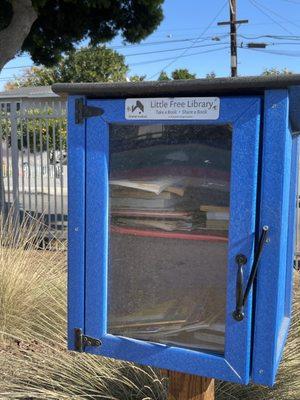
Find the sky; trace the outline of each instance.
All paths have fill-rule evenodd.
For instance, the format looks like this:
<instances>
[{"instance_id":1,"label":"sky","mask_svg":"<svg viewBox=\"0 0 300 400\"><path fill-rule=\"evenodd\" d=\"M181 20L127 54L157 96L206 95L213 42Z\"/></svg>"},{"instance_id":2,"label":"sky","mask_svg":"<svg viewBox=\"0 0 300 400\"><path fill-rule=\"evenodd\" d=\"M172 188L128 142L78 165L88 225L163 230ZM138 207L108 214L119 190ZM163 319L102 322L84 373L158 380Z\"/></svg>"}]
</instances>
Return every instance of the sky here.
<instances>
[{"instance_id":1,"label":"sky","mask_svg":"<svg viewBox=\"0 0 300 400\"><path fill-rule=\"evenodd\" d=\"M162 70L169 73L178 68L187 68L200 79L213 71L219 77L230 76L229 26L217 26L218 21L225 21L229 19L229 0L213 0L209 1L193 0L165 0L163 7L164 11L164 20L154 33L138 45L124 45L121 36L117 37L111 42L106 45L115 49L126 56L125 60L130 68L129 75L146 75L146 80L156 80ZM238 28L238 72L239 76L252 75L259 75L267 68L287 69L295 73L300 73L300 0L237 0L237 19L249 19L249 24L241 24ZM5 83L13 77L21 75L25 68L33 64L29 56L24 54L7 63L0 75L0 90L3 90ZM265 49L247 49L247 42L263 42L269 44Z\"/></svg>"}]
</instances>

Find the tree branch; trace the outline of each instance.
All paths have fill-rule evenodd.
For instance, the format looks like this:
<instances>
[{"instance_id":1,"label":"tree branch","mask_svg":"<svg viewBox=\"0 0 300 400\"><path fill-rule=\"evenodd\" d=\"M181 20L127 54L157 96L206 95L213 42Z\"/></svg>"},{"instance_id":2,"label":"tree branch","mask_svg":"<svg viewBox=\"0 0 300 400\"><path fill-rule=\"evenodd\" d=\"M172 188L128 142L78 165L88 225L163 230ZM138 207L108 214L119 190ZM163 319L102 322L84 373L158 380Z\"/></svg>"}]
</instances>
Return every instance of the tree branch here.
<instances>
[{"instance_id":1,"label":"tree branch","mask_svg":"<svg viewBox=\"0 0 300 400\"><path fill-rule=\"evenodd\" d=\"M20 50L25 39L29 33L32 26L37 17L37 13L33 8L31 0L12 0L13 16L10 23L8 27L0 31L0 71L4 66L7 62L14 58L18 51Z\"/></svg>"}]
</instances>

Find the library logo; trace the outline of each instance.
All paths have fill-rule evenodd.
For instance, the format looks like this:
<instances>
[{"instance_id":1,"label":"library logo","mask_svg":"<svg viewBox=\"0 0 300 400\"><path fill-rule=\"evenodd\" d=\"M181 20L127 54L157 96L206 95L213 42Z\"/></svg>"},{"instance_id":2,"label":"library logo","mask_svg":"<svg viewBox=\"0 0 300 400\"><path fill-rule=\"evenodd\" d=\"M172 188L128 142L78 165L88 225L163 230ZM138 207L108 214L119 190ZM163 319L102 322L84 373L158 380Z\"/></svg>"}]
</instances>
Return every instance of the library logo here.
<instances>
[{"instance_id":1,"label":"library logo","mask_svg":"<svg viewBox=\"0 0 300 400\"><path fill-rule=\"evenodd\" d=\"M144 107L143 103L139 100L137 100L135 104L136 105L131 105L133 106L126 108L133 113L138 112L140 114L142 114L144 111Z\"/></svg>"}]
</instances>

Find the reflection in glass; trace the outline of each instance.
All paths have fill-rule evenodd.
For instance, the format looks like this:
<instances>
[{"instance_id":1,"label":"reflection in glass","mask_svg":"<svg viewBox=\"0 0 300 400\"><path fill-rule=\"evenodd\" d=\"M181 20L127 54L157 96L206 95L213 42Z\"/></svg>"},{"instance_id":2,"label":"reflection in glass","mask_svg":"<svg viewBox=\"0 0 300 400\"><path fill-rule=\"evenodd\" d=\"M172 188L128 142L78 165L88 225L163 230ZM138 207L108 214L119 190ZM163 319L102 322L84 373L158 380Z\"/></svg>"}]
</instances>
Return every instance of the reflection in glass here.
<instances>
[{"instance_id":1,"label":"reflection in glass","mask_svg":"<svg viewBox=\"0 0 300 400\"><path fill-rule=\"evenodd\" d=\"M170 345L218 353L224 353L227 254L232 131L230 125L136 125L114 124L110 126L110 220L108 333Z\"/></svg>"}]
</instances>

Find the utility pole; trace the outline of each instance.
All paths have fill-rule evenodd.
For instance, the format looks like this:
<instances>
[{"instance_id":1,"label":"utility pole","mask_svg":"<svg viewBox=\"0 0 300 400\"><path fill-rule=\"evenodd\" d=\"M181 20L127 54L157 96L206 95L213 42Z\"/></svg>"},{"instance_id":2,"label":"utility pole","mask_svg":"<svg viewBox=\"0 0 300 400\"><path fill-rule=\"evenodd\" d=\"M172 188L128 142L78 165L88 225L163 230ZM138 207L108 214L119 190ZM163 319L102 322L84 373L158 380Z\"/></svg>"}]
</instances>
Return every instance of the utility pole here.
<instances>
[{"instance_id":1,"label":"utility pole","mask_svg":"<svg viewBox=\"0 0 300 400\"><path fill-rule=\"evenodd\" d=\"M237 76L237 25L250 22L247 20L237 20L237 9L236 0L229 0L230 16L230 21L226 21L220 22L219 21L218 26L226 25L230 25L230 37L231 59L231 74L232 78Z\"/></svg>"},{"instance_id":2,"label":"utility pole","mask_svg":"<svg viewBox=\"0 0 300 400\"><path fill-rule=\"evenodd\" d=\"M231 0L229 1L230 9L230 33L231 53L231 76L236 78L237 74L237 36L236 15L236 0Z\"/></svg>"}]
</instances>

